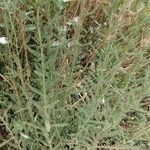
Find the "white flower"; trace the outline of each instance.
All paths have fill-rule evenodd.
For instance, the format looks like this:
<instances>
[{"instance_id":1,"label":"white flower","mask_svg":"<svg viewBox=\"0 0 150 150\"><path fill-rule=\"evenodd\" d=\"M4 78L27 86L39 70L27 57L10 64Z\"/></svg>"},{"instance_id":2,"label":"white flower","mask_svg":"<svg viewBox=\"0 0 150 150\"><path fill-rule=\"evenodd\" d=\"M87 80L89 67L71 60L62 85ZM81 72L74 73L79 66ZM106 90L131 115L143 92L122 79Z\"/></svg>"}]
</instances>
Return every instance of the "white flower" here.
<instances>
[{"instance_id":1,"label":"white flower","mask_svg":"<svg viewBox=\"0 0 150 150\"><path fill-rule=\"evenodd\" d=\"M7 44L8 42L6 37L0 37L0 44Z\"/></svg>"}]
</instances>

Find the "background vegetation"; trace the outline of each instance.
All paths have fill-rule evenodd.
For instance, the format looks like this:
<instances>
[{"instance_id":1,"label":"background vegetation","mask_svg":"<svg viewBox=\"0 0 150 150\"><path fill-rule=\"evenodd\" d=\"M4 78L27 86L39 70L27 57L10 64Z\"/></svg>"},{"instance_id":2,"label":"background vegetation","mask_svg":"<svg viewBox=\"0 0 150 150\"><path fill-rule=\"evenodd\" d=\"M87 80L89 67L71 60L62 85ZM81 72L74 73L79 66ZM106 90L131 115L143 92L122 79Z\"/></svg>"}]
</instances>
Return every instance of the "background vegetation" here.
<instances>
[{"instance_id":1,"label":"background vegetation","mask_svg":"<svg viewBox=\"0 0 150 150\"><path fill-rule=\"evenodd\" d=\"M0 43L0 144L0 149L5 150L47 150L49 149L56 150L139 150L150 149L150 54L150 0L76 0L66 2L62 0L0 0L0 37L6 37L6 43Z\"/></svg>"}]
</instances>

